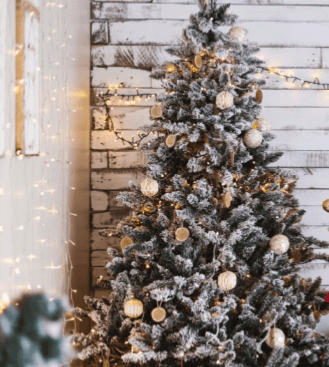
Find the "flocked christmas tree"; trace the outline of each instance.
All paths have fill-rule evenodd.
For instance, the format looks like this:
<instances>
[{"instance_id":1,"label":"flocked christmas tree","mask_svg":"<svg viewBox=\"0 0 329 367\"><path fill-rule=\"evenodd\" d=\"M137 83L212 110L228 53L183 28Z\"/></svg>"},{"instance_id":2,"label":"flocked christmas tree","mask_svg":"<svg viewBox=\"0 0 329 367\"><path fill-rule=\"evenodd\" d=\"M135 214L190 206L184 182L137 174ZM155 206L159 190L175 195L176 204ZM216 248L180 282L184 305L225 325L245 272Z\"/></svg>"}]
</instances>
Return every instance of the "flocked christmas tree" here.
<instances>
[{"instance_id":1,"label":"flocked christmas tree","mask_svg":"<svg viewBox=\"0 0 329 367\"><path fill-rule=\"evenodd\" d=\"M220 26L233 26L237 18L228 11L229 5L217 6L215 0L199 0L200 13L191 16L190 25L183 31L184 44L167 51L177 57L177 61L165 64L152 74L153 78L162 80L165 93L158 96L156 105L150 111L154 123L145 130L160 132L159 137L144 146L143 150L153 150L144 169L147 178L140 186L131 182L131 192L120 193L120 198L135 214L118 226L116 233L103 232L118 237L123 251L109 248L110 262L106 265L110 276L102 282L109 290L109 298L98 299L87 297L88 311L76 310L77 315L91 317L94 322L93 331L88 335L78 334L74 340L82 347L80 359L93 358L94 362L109 366L209 367L216 366L245 367L264 366L268 367L329 366L329 339L314 331L321 314L328 314L329 304L324 302L325 293L321 286L321 279L303 279L298 275L299 265L318 259L329 260L326 255L314 253L314 247L329 247L328 243L302 235L299 223L303 213L292 193L297 179L291 173L268 166L277 160L283 153L270 151L268 142L273 139L268 121L261 118L262 80L256 77L261 61L252 55L259 49L246 41L247 32L235 26L227 33L222 32Z\"/></svg>"}]
</instances>

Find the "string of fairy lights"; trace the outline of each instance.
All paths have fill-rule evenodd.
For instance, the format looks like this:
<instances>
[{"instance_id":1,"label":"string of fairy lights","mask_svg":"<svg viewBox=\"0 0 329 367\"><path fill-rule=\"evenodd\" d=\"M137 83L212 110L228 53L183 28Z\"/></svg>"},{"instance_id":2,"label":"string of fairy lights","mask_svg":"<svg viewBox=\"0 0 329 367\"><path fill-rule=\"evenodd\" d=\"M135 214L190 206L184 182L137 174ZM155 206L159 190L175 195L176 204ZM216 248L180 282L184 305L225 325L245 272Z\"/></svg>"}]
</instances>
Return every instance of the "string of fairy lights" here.
<instances>
[{"instance_id":1,"label":"string of fairy lights","mask_svg":"<svg viewBox=\"0 0 329 367\"><path fill-rule=\"evenodd\" d=\"M102 101L102 108L105 109L104 120L105 123L108 127L109 131L114 133L116 137L115 141L120 140L124 146L128 145L134 149L138 149L143 144L144 140L151 132L145 132L137 131L137 137L134 135L131 136L131 140L126 139L123 135L122 131L118 130L115 126L110 112L115 108L111 105L117 101L119 105L126 106L132 106L139 102L146 101L156 97L156 93L141 93L138 87L135 94L128 94L120 93L117 91L125 87L124 83L120 83L119 85L113 86L109 86L107 91L96 93L96 97ZM291 73L282 73L279 68L257 66L260 78L264 72L283 78L289 86L294 85L300 88L309 88L311 85L323 87L324 91L329 89L329 83L321 83L319 76L315 76L313 81L311 80L306 80L296 76Z\"/></svg>"}]
</instances>

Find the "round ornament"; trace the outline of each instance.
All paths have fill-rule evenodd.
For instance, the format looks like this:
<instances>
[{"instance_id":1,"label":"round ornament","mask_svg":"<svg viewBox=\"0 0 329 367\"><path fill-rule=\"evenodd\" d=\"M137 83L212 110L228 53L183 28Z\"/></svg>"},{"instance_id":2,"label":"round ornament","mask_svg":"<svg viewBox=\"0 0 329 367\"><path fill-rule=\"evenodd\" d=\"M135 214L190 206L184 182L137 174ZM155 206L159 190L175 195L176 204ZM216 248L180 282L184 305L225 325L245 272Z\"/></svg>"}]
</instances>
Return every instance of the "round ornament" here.
<instances>
[{"instance_id":1,"label":"round ornament","mask_svg":"<svg viewBox=\"0 0 329 367\"><path fill-rule=\"evenodd\" d=\"M232 199L230 194L227 192L226 192L223 197L223 204L224 208L229 208L231 204L231 199Z\"/></svg>"},{"instance_id":2,"label":"round ornament","mask_svg":"<svg viewBox=\"0 0 329 367\"><path fill-rule=\"evenodd\" d=\"M263 99L263 94L261 90L257 90L256 92L255 99L256 103L261 104L261 103Z\"/></svg>"},{"instance_id":3,"label":"round ornament","mask_svg":"<svg viewBox=\"0 0 329 367\"><path fill-rule=\"evenodd\" d=\"M230 36L236 40L241 43L245 42L247 38L247 32L245 29L238 27L234 27L232 28L231 28L228 34Z\"/></svg>"},{"instance_id":4,"label":"round ornament","mask_svg":"<svg viewBox=\"0 0 329 367\"><path fill-rule=\"evenodd\" d=\"M268 120L264 119L258 119L260 120L256 120L253 124L253 128L258 130L264 133L270 132L271 126Z\"/></svg>"},{"instance_id":5,"label":"round ornament","mask_svg":"<svg viewBox=\"0 0 329 367\"><path fill-rule=\"evenodd\" d=\"M328 199L324 201L322 205L324 210L328 212L329 212L329 199Z\"/></svg>"},{"instance_id":6,"label":"round ornament","mask_svg":"<svg viewBox=\"0 0 329 367\"><path fill-rule=\"evenodd\" d=\"M153 309L151 313L152 320L158 323L163 322L165 320L166 316L166 310L164 308L160 307L157 307Z\"/></svg>"},{"instance_id":7,"label":"round ornament","mask_svg":"<svg viewBox=\"0 0 329 367\"><path fill-rule=\"evenodd\" d=\"M271 348L284 347L285 341L285 335L281 329L276 328L272 328L270 331L268 336L266 340L266 344Z\"/></svg>"},{"instance_id":8,"label":"round ornament","mask_svg":"<svg viewBox=\"0 0 329 367\"><path fill-rule=\"evenodd\" d=\"M159 187L158 182L150 178L146 178L140 185L141 185L141 189L142 193L146 196L153 196L157 194L159 190Z\"/></svg>"},{"instance_id":9,"label":"round ornament","mask_svg":"<svg viewBox=\"0 0 329 367\"><path fill-rule=\"evenodd\" d=\"M194 58L194 64L198 69L202 68L203 64L203 61L201 56L200 55L196 55Z\"/></svg>"},{"instance_id":10,"label":"round ornament","mask_svg":"<svg viewBox=\"0 0 329 367\"><path fill-rule=\"evenodd\" d=\"M224 92L219 93L216 98L216 106L223 110L229 108L233 106L233 95L230 93L226 91L222 91Z\"/></svg>"},{"instance_id":11,"label":"round ornament","mask_svg":"<svg viewBox=\"0 0 329 367\"><path fill-rule=\"evenodd\" d=\"M133 239L132 239L129 237L126 237L122 238L120 242L120 246L122 250L126 247L134 243Z\"/></svg>"},{"instance_id":12,"label":"round ornament","mask_svg":"<svg viewBox=\"0 0 329 367\"><path fill-rule=\"evenodd\" d=\"M275 236L270 240L270 247L273 252L278 255L281 255L287 252L289 248L290 245L289 240L286 236L280 234Z\"/></svg>"},{"instance_id":13,"label":"round ornament","mask_svg":"<svg viewBox=\"0 0 329 367\"><path fill-rule=\"evenodd\" d=\"M225 291L228 291L234 288L235 288L237 282L237 278L235 274L233 272L227 271L219 275L218 280L218 284L221 289Z\"/></svg>"},{"instance_id":14,"label":"round ornament","mask_svg":"<svg viewBox=\"0 0 329 367\"><path fill-rule=\"evenodd\" d=\"M259 130L251 129L247 131L244 136L244 142L247 147L252 148L256 148L260 146L262 142L263 138L262 134Z\"/></svg>"},{"instance_id":15,"label":"round ornament","mask_svg":"<svg viewBox=\"0 0 329 367\"><path fill-rule=\"evenodd\" d=\"M154 118L160 118L162 115L162 107L159 105L153 105L155 106L151 107L150 111L150 115Z\"/></svg>"},{"instance_id":16,"label":"round ornament","mask_svg":"<svg viewBox=\"0 0 329 367\"><path fill-rule=\"evenodd\" d=\"M189 238L190 234L189 230L188 229L184 227L179 227L175 232L176 239L180 242L184 242L185 241Z\"/></svg>"},{"instance_id":17,"label":"round ornament","mask_svg":"<svg viewBox=\"0 0 329 367\"><path fill-rule=\"evenodd\" d=\"M136 318L142 315L143 313L143 303L140 301L136 299L129 299L124 305L124 311L125 315L131 318Z\"/></svg>"},{"instance_id":18,"label":"round ornament","mask_svg":"<svg viewBox=\"0 0 329 367\"><path fill-rule=\"evenodd\" d=\"M166 144L167 148L171 148L175 146L176 142L176 135L172 134L169 134L165 139L165 146Z\"/></svg>"}]
</instances>

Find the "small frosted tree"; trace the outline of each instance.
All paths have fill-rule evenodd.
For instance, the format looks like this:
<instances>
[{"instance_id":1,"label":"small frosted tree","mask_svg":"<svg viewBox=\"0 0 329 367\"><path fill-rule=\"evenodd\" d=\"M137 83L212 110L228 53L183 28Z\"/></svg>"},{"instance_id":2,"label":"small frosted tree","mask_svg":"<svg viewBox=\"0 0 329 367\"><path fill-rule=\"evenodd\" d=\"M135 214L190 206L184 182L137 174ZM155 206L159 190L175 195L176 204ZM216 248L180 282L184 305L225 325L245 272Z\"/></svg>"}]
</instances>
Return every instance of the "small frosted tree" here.
<instances>
[{"instance_id":1,"label":"small frosted tree","mask_svg":"<svg viewBox=\"0 0 329 367\"><path fill-rule=\"evenodd\" d=\"M196 366L264 367L329 366L328 339L314 331L320 315L328 312L328 303L324 302L325 293L321 288L321 280L302 279L298 274L301 264L317 259L329 260L326 255L313 252L315 247L329 247L328 243L302 235L299 222L305 211L298 209L298 202L292 194L297 179L290 173L271 166L283 153L270 151L268 142L273 139L268 122L261 118L261 87L266 82L256 77L261 61L253 56L259 49L246 41L246 31L235 26L227 33L222 32L220 26L233 26L237 17L228 11L229 5L217 6L215 1L199 1L200 12L190 18L190 25L183 31L183 45L167 49L178 60L163 65L152 74L153 78L162 80L165 93L159 96L151 112L153 123L146 131L159 132L159 137L143 147L148 153L149 161L143 169L147 177L141 186L131 182L131 191L119 194L121 201L131 208L134 214L118 226L116 233L104 232L120 238L122 250L109 249L110 261L107 265L109 277L102 282L110 290L109 297L98 299L87 297L88 311L76 310L77 315L91 317L95 323L90 335L76 335L76 341L83 347L79 358L97 357L104 365L161 367Z\"/></svg>"}]
</instances>

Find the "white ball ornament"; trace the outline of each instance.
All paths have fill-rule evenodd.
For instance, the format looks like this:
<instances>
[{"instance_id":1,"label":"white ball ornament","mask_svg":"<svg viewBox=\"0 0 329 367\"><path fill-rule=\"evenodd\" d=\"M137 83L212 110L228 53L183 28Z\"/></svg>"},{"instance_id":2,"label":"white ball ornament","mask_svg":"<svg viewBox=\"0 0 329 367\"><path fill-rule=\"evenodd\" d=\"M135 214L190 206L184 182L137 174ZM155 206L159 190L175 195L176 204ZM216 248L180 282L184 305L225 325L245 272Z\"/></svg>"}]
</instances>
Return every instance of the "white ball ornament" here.
<instances>
[{"instance_id":1,"label":"white ball ornament","mask_svg":"<svg viewBox=\"0 0 329 367\"><path fill-rule=\"evenodd\" d=\"M158 182L150 178L146 178L140 185L141 185L141 189L142 193L146 196L153 196L157 194L159 190L159 187Z\"/></svg>"},{"instance_id":2,"label":"white ball ornament","mask_svg":"<svg viewBox=\"0 0 329 367\"><path fill-rule=\"evenodd\" d=\"M241 43L245 42L247 38L247 32L245 29L238 27L234 27L232 28L231 28L228 34L230 36L236 40Z\"/></svg>"},{"instance_id":3,"label":"white ball ornament","mask_svg":"<svg viewBox=\"0 0 329 367\"><path fill-rule=\"evenodd\" d=\"M143 303L140 301L136 299L129 299L124 305L124 311L125 315L131 318L137 318L143 314Z\"/></svg>"},{"instance_id":4,"label":"white ball ornament","mask_svg":"<svg viewBox=\"0 0 329 367\"><path fill-rule=\"evenodd\" d=\"M252 148L256 148L260 146L262 142L263 138L262 133L258 130L255 129L251 129L247 131L244 136L244 142L247 147Z\"/></svg>"},{"instance_id":5,"label":"white ball ornament","mask_svg":"<svg viewBox=\"0 0 329 367\"><path fill-rule=\"evenodd\" d=\"M280 234L275 236L270 240L270 248L275 254L280 255L281 255L287 252L290 246L289 239L285 236Z\"/></svg>"},{"instance_id":6,"label":"white ball ornament","mask_svg":"<svg viewBox=\"0 0 329 367\"><path fill-rule=\"evenodd\" d=\"M270 331L268 336L266 340L266 344L271 348L273 348L284 347L285 343L285 335L281 329L276 328L272 328Z\"/></svg>"},{"instance_id":7,"label":"white ball ornament","mask_svg":"<svg viewBox=\"0 0 329 367\"><path fill-rule=\"evenodd\" d=\"M222 91L224 92L219 93L216 98L216 106L223 110L229 108L233 106L233 95L230 93L226 91Z\"/></svg>"},{"instance_id":8,"label":"white ball ornament","mask_svg":"<svg viewBox=\"0 0 329 367\"><path fill-rule=\"evenodd\" d=\"M237 278L235 274L233 272L227 271L219 275L218 280L218 284L221 289L225 291L228 291L234 288L235 288L237 282Z\"/></svg>"},{"instance_id":9,"label":"white ball ornament","mask_svg":"<svg viewBox=\"0 0 329 367\"><path fill-rule=\"evenodd\" d=\"M258 119L260 120L256 120L253 125L253 128L258 130L264 133L270 132L271 126L268 120L264 119Z\"/></svg>"}]
</instances>

